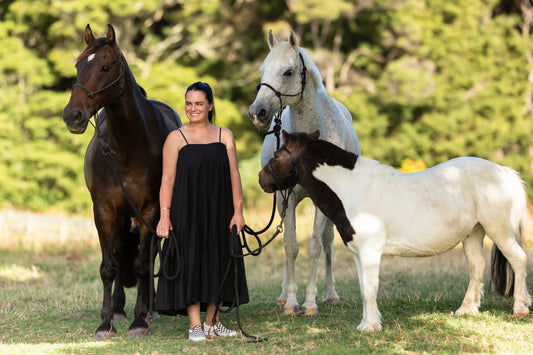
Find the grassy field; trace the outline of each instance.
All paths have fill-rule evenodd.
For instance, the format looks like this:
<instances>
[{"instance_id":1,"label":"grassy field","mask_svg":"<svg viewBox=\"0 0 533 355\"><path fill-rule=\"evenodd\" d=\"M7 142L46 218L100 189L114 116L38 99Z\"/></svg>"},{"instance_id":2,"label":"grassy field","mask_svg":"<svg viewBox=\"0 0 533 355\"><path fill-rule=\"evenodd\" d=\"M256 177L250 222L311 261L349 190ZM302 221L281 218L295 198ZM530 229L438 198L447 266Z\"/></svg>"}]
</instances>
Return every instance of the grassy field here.
<instances>
[{"instance_id":1,"label":"grassy field","mask_svg":"<svg viewBox=\"0 0 533 355\"><path fill-rule=\"evenodd\" d=\"M342 305L329 305L324 302L321 266L318 299L320 314L314 317L296 316L283 316L281 306L276 305L284 270L284 256L281 238L268 247L260 256L246 258L246 264L251 302L240 309L242 326L247 333L269 338L266 342L253 343L241 336L230 339L214 339L198 344L187 340L188 321L186 317L162 317L154 320L151 336L144 339L127 338L128 321L115 323L120 335L113 340L96 342L92 339L100 322L101 284L98 273L100 257L97 241L92 239L24 241L22 236L1 235L0 240L0 354L155 354L196 353L252 354L259 353L354 354L485 353L499 353L520 354L533 352L533 322L531 316L518 319L511 317L513 300L495 295L489 288L488 274L485 279L485 294L479 316L453 317L452 312L459 307L467 287L468 277L467 265L460 247L440 256L421 258L383 258L378 304L383 317L383 331L376 333L361 333L356 330L362 316L361 300L355 267L351 255L337 239L334 263L337 291L342 299ZM302 240L297 270L299 301L303 303L308 263L305 240ZM135 292L128 289L126 311L130 317L133 312ZM236 313L221 316L223 321L230 328L237 328ZM533 254L528 250L528 285L531 294ZM302 235L308 234L308 222L302 229Z\"/></svg>"}]
</instances>

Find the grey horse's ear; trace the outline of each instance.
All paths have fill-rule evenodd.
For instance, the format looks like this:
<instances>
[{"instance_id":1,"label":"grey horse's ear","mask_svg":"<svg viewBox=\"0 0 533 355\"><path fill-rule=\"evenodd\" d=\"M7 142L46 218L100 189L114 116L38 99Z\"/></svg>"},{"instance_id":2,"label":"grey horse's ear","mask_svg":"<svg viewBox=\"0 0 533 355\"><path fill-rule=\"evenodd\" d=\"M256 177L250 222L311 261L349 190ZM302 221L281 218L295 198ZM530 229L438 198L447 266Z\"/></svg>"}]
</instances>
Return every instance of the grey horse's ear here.
<instances>
[{"instance_id":1,"label":"grey horse's ear","mask_svg":"<svg viewBox=\"0 0 533 355\"><path fill-rule=\"evenodd\" d=\"M270 29L268 33L268 41L269 49L271 49L277 45L278 43L278 42L273 33L272 29Z\"/></svg>"},{"instance_id":2,"label":"grey horse's ear","mask_svg":"<svg viewBox=\"0 0 533 355\"><path fill-rule=\"evenodd\" d=\"M290 31L289 38L289 42L290 46L296 50L298 49L298 44L299 44L297 36L295 32L291 29Z\"/></svg>"}]
</instances>

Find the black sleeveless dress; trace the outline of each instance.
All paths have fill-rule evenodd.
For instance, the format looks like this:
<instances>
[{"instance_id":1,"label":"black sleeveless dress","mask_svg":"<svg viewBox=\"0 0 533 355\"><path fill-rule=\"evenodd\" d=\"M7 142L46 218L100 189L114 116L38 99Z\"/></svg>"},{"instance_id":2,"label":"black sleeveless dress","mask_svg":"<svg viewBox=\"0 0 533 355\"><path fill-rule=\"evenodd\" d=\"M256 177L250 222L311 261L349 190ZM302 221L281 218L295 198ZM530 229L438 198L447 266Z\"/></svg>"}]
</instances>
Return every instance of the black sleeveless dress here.
<instances>
[{"instance_id":1,"label":"black sleeveless dress","mask_svg":"<svg viewBox=\"0 0 533 355\"><path fill-rule=\"evenodd\" d=\"M186 144L179 152L171 206L171 221L173 228L162 249L163 259L167 259L168 263L162 265L157 287L155 308L159 313L167 315L186 314L186 306L201 302L201 311L205 311L208 302L221 303L225 306L236 304L235 273L236 262L239 304L249 303L249 298L245 274L244 262L242 258L232 258L230 252L230 235L229 224L234 212L229 162L226 147L220 140L220 132L218 142L206 144L189 144L180 129ZM233 247L236 253L242 255L241 246Z\"/></svg>"}]
</instances>

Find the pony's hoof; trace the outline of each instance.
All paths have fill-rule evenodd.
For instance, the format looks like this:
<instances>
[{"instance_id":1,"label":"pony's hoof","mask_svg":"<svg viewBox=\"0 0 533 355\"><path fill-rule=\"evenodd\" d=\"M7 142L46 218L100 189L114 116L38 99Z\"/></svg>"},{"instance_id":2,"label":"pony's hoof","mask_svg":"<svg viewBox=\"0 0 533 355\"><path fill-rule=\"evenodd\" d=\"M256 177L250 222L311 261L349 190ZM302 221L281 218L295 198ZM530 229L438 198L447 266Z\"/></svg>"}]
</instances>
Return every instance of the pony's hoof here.
<instances>
[{"instance_id":1,"label":"pony's hoof","mask_svg":"<svg viewBox=\"0 0 533 355\"><path fill-rule=\"evenodd\" d=\"M127 318L125 313L114 313L114 315L112 321L115 322L126 320Z\"/></svg>"},{"instance_id":2,"label":"pony's hoof","mask_svg":"<svg viewBox=\"0 0 533 355\"><path fill-rule=\"evenodd\" d=\"M514 318L521 318L525 317L529 315L529 311L517 311L519 312L514 312L512 316Z\"/></svg>"},{"instance_id":3,"label":"pony's hoof","mask_svg":"<svg viewBox=\"0 0 533 355\"><path fill-rule=\"evenodd\" d=\"M304 304L302 307L302 309L301 314L307 316L314 316L319 314L318 307L316 304Z\"/></svg>"},{"instance_id":4,"label":"pony's hoof","mask_svg":"<svg viewBox=\"0 0 533 355\"><path fill-rule=\"evenodd\" d=\"M332 304L341 304L341 301L339 297L338 296L336 297L331 297L327 299L326 300L327 303Z\"/></svg>"},{"instance_id":5,"label":"pony's hoof","mask_svg":"<svg viewBox=\"0 0 533 355\"><path fill-rule=\"evenodd\" d=\"M363 324L361 323L356 329L362 332L370 332L379 331L381 330L381 326L378 322L378 324Z\"/></svg>"},{"instance_id":6,"label":"pony's hoof","mask_svg":"<svg viewBox=\"0 0 533 355\"><path fill-rule=\"evenodd\" d=\"M135 329L130 329L128 333L128 337L140 338L141 337L145 336L146 333L146 336L150 336L151 334L149 330L147 333L147 328L133 328Z\"/></svg>"},{"instance_id":7,"label":"pony's hoof","mask_svg":"<svg viewBox=\"0 0 533 355\"><path fill-rule=\"evenodd\" d=\"M293 305L295 306L288 306L284 307L284 315L294 315L299 313L299 306L297 305Z\"/></svg>"},{"instance_id":8,"label":"pony's hoof","mask_svg":"<svg viewBox=\"0 0 533 355\"><path fill-rule=\"evenodd\" d=\"M473 315L475 315L479 313L478 309L470 309L461 307L453 314L454 316Z\"/></svg>"},{"instance_id":9,"label":"pony's hoof","mask_svg":"<svg viewBox=\"0 0 533 355\"><path fill-rule=\"evenodd\" d=\"M116 337L117 336L117 332L115 331L97 331L95 335L95 340L98 341L111 339Z\"/></svg>"}]
</instances>

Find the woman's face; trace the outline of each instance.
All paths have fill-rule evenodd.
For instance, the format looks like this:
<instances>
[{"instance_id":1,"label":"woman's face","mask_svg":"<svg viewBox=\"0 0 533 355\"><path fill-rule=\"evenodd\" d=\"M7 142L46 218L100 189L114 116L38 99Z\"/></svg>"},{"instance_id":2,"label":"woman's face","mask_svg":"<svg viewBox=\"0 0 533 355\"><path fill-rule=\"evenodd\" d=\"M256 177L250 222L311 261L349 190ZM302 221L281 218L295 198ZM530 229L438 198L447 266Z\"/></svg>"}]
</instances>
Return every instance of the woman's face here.
<instances>
[{"instance_id":1,"label":"woman's face","mask_svg":"<svg viewBox=\"0 0 533 355\"><path fill-rule=\"evenodd\" d=\"M208 120L208 115L214 104L209 104L207 100L204 92L200 91L192 91L187 92L185 100L185 111L188 118L191 122L197 122L205 120Z\"/></svg>"}]
</instances>

